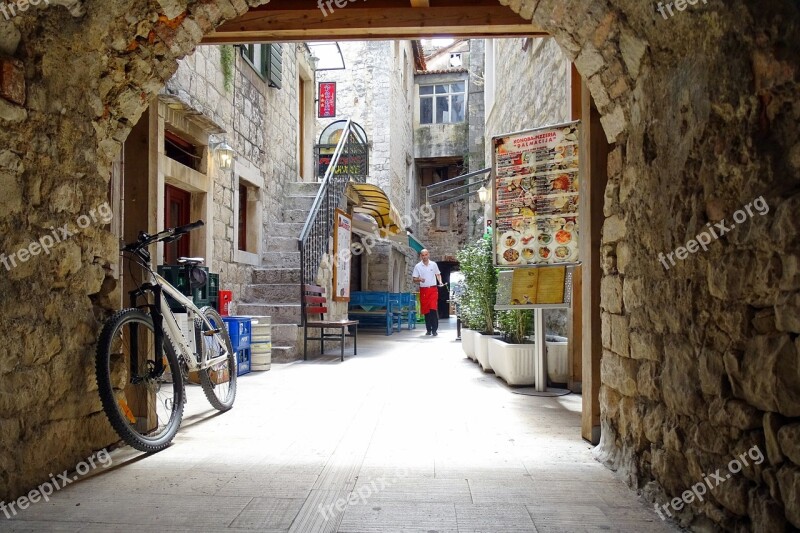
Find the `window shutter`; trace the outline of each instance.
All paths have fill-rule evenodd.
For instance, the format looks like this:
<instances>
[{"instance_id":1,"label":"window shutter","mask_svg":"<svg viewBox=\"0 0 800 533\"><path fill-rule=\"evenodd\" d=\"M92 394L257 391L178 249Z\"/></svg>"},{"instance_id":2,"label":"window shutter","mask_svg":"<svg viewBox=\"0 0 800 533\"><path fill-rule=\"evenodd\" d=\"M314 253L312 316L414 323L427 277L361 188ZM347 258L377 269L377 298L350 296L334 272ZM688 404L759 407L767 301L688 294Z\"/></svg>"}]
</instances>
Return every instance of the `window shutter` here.
<instances>
[{"instance_id":1,"label":"window shutter","mask_svg":"<svg viewBox=\"0 0 800 533\"><path fill-rule=\"evenodd\" d=\"M282 86L282 45L277 43L273 43L268 45L267 46L267 52L264 59L266 63L265 68L268 83L270 87L274 87L280 89Z\"/></svg>"}]
</instances>

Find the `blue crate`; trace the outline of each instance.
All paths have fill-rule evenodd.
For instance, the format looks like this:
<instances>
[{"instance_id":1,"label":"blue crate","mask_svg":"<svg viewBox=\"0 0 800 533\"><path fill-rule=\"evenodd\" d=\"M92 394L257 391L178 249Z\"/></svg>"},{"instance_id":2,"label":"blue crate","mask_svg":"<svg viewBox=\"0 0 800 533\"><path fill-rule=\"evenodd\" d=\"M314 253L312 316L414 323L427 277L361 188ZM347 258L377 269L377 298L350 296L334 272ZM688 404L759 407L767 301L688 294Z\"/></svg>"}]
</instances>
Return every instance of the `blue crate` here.
<instances>
[{"instance_id":1,"label":"blue crate","mask_svg":"<svg viewBox=\"0 0 800 533\"><path fill-rule=\"evenodd\" d=\"M251 364L252 356L250 348L243 348L236 351L237 367L237 377L251 372Z\"/></svg>"},{"instance_id":2,"label":"blue crate","mask_svg":"<svg viewBox=\"0 0 800 533\"><path fill-rule=\"evenodd\" d=\"M226 317L222 317L228 330L232 345L234 350L249 348L251 343L251 335L252 327L251 318L247 317L227 316Z\"/></svg>"}]
</instances>

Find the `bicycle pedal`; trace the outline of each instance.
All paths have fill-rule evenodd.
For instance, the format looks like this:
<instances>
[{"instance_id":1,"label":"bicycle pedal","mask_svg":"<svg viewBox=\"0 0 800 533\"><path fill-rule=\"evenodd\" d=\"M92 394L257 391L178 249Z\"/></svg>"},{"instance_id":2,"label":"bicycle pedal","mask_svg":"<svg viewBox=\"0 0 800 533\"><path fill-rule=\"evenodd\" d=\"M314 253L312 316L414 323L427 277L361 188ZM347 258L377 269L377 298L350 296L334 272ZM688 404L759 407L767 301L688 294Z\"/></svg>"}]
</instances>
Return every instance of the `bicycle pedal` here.
<instances>
[{"instance_id":1,"label":"bicycle pedal","mask_svg":"<svg viewBox=\"0 0 800 533\"><path fill-rule=\"evenodd\" d=\"M206 336L212 336L218 334L222 331L219 327L218 329L213 330L205 331L202 333Z\"/></svg>"}]
</instances>

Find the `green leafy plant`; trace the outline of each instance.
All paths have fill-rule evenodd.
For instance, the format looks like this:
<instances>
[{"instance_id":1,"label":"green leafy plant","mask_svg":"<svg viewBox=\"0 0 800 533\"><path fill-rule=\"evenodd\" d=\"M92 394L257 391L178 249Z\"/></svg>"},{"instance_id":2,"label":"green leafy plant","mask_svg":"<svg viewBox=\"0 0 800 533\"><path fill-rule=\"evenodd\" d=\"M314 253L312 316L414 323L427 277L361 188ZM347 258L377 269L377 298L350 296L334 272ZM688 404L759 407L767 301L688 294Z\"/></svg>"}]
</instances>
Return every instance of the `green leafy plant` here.
<instances>
[{"instance_id":1,"label":"green leafy plant","mask_svg":"<svg viewBox=\"0 0 800 533\"><path fill-rule=\"evenodd\" d=\"M461 271L464 275L465 291L460 308L462 315L462 320L468 328L473 329L485 334L492 334L494 330L495 311L494 307L496 300L497 278L496 270L493 265L493 258L491 237L484 237L473 243L468 244L456 254Z\"/></svg>"},{"instance_id":2,"label":"green leafy plant","mask_svg":"<svg viewBox=\"0 0 800 533\"><path fill-rule=\"evenodd\" d=\"M533 310L511 310L509 311L502 311L498 313L498 325L505 341L512 344L520 344L531 343L526 338L533 333Z\"/></svg>"},{"instance_id":3,"label":"green leafy plant","mask_svg":"<svg viewBox=\"0 0 800 533\"><path fill-rule=\"evenodd\" d=\"M234 66L234 49L232 45L224 45L220 47L220 58L222 73L223 75L224 87L226 91L230 91L232 87Z\"/></svg>"}]
</instances>

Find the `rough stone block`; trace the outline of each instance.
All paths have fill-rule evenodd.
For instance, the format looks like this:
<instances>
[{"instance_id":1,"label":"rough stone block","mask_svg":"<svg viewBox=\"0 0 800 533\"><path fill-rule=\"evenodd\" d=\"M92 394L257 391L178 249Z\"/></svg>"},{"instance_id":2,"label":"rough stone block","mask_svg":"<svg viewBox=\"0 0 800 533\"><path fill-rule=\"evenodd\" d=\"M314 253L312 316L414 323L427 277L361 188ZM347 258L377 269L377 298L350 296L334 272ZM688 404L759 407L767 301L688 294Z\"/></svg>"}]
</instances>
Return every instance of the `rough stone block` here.
<instances>
[{"instance_id":1,"label":"rough stone block","mask_svg":"<svg viewBox=\"0 0 800 533\"><path fill-rule=\"evenodd\" d=\"M625 396L634 396L637 392L638 362L630 359L618 356L605 350L601 363L601 380L603 384L613 388Z\"/></svg>"},{"instance_id":2,"label":"rough stone block","mask_svg":"<svg viewBox=\"0 0 800 533\"><path fill-rule=\"evenodd\" d=\"M619 314L623 312L622 301L622 279L618 276L604 276L601 281L601 307L610 313Z\"/></svg>"},{"instance_id":3,"label":"rough stone block","mask_svg":"<svg viewBox=\"0 0 800 533\"><path fill-rule=\"evenodd\" d=\"M788 335L778 336L757 336L749 342L744 353L738 356L730 352L724 356L725 366L735 396L765 411L775 411L790 417L800 416L800 363L797 359L797 352Z\"/></svg>"},{"instance_id":4,"label":"rough stone block","mask_svg":"<svg viewBox=\"0 0 800 533\"><path fill-rule=\"evenodd\" d=\"M659 368L657 364L649 361L641 362L637 377L637 388L641 396L654 401L660 401L661 398L659 378L658 374Z\"/></svg>"},{"instance_id":5,"label":"rough stone block","mask_svg":"<svg viewBox=\"0 0 800 533\"><path fill-rule=\"evenodd\" d=\"M787 457L796 465L800 466L800 423L793 423L782 427L778 432L778 440L781 452Z\"/></svg>"},{"instance_id":6,"label":"rough stone block","mask_svg":"<svg viewBox=\"0 0 800 533\"><path fill-rule=\"evenodd\" d=\"M606 244L615 243L625 238L627 234L626 220L617 215L607 218L603 226L603 243Z\"/></svg>"},{"instance_id":7,"label":"rough stone block","mask_svg":"<svg viewBox=\"0 0 800 533\"><path fill-rule=\"evenodd\" d=\"M706 403L699 394L697 383L698 365L693 348L685 341L677 339L665 339L663 367L661 375L661 386L665 404L673 412L685 415L703 417L707 412Z\"/></svg>"},{"instance_id":8,"label":"rough stone block","mask_svg":"<svg viewBox=\"0 0 800 533\"><path fill-rule=\"evenodd\" d=\"M777 476L782 501L785 508L785 516L793 526L800 528L800 468L786 465L779 469Z\"/></svg>"},{"instance_id":9,"label":"rough stone block","mask_svg":"<svg viewBox=\"0 0 800 533\"><path fill-rule=\"evenodd\" d=\"M629 320L627 317L619 315L611 315L611 350L616 353L626 358L630 357L629 326Z\"/></svg>"},{"instance_id":10,"label":"rough stone block","mask_svg":"<svg viewBox=\"0 0 800 533\"><path fill-rule=\"evenodd\" d=\"M776 326L779 331L796 333L800 333L800 293L797 293L785 298L783 302L775 306L775 314Z\"/></svg>"},{"instance_id":11,"label":"rough stone block","mask_svg":"<svg viewBox=\"0 0 800 533\"><path fill-rule=\"evenodd\" d=\"M637 278L627 277L624 279L623 292L623 302L626 310L642 307L645 303L645 295L650 291L645 291L643 278Z\"/></svg>"},{"instance_id":12,"label":"rough stone block","mask_svg":"<svg viewBox=\"0 0 800 533\"><path fill-rule=\"evenodd\" d=\"M748 497L748 515L751 521L753 531L786 531L786 522L783 507L771 497L768 490L754 488L750 490Z\"/></svg>"},{"instance_id":13,"label":"rough stone block","mask_svg":"<svg viewBox=\"0 0 800 533\"><path fill-rule=\"evenodd\" d=\"M24 72L24 67L21 61L4 58L0 58L0 97L18 105L25 105L26 87Z\"/></svg>"},{"instance_id":14,"label":"rough stone block","mask_svg":"<svg viewBox=\"0 0 800 533\"><path fill-rule=\"evenodd\" d=\"M641 61L647 48L647 44L632 33L623 27L621 32L619 41L620 53L629 73L634 80L639 76Z\"/></svg>"},{"instance_id":15,"label":"rough stone block","mask_svg":"<svg viewBox=\"0 0 800 533\"><path fill-rule=\"evenodd\" d=\"M630 331L630 357L634 359L657 361L661 360L663 356L663 344L661 338L657 335L649 331Z\"/></svg>"},{"instance_id":16,"label":"rough stone block","mask_svg":"<svg viewBox=\"0 0 800 533\"><path fill-rule=\"evenodd\" d=\"M731 426L743 430L755 429L762 427L762 417L761 412L746 403L739 400L725 400L721 398L715 398L709 405L708 416L711 423L716 426Z\"/></svg>"},{"instance_id":17,"label":"rough stone block","mask_svg":"<svg viewBox=\"0 0 800 533\"><path fill-rule=\"evenodd\" d=\"M767 457L771 465L778 465L784 462L784 456L781 450L778 439L779 431L786 421L783 417L776 413L768 412L763 415L763 424Z\"/></svg>"}]
</instances>

